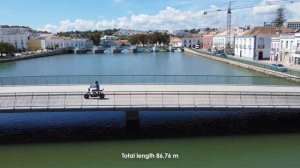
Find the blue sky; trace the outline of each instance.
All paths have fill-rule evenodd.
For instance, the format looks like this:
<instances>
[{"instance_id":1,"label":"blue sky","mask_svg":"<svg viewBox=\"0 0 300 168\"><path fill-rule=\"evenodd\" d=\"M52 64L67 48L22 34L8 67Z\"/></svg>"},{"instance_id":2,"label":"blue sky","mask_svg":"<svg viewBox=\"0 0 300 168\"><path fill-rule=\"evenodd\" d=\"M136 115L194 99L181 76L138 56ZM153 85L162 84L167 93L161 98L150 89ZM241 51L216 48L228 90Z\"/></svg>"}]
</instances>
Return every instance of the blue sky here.
<instances>
[{"instance_id":1,"label":"blue sky","mask_svg":"<svg viewBox=\"0 0 300 168\"><path fill-rule=\"evenodd\" d=\"M201 26L200 22L196 24L192 23L192 20L187 22L185 21L191 18L197 21L197 17L192 16L194 13L203 19L200 15L205 9L209 9L214 5L220 8L226 8L226 4L227 0L112 0L108 1L100 0L19 0L0 0L0 24L17 25L26 25L36 29L48 29L54 31L56 29L60 30L77 29L83 30L88 29L116 27L133 28L137 25L139 29L148 29L155 28L154 24L159 24L161 20L168 23L162 28L171 29L175 28L177 22L184 23L186 24L181 24L180 28L187 27L187 28L192 27ZM252 3L257 4L265 0L237 0L234 5ZM224 14L218 14L218 16L210 16L217 20L210 22L211 24L216 23L224 18ZM142 19L150 20L153 19L152 24L142 27L140 24L146 23ZM237 18L243 16L241 11L236 11ZM181 20L176 18L179 13L184 13ZM169 13L176 19L172 22L171 18L167 18ZM210 21L204 18L204 21ZM235 22L239 22L238 18ZM245 20L245 18L240 19Z\"/></svg>"}]
</instances>

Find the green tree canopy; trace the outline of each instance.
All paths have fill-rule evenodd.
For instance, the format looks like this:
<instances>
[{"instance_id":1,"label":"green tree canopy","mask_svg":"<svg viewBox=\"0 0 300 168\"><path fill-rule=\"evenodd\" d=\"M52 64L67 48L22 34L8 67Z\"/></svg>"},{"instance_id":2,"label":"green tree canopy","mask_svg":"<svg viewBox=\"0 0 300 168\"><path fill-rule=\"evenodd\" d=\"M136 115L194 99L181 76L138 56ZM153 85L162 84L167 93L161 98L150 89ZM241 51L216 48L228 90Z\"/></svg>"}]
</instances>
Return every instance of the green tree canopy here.
<instances>
[{"instance_id":1,"label":"green tree canopy","mask_svg":"<svg viewBox=\"0 0 300 168\"><path fill-rule=\"evenodd\" d=\"M78 38L87 38L93 41L94 45L99 45L100 41L101 40L99 39L105 35L112 35L120 29L106 29L108 30L104 30L86 31L77 31L59 32L58 31L57 36L61 37Z\"/></svg>"},{"instance_id":2,"label":"green tree canopy","mask_svg":"<svg viewBox=\"0 0 300 168\"><path fill-rule=\"evenodd\" d=\"M2 58L4 53L6 54L9 54L15 52L15 48L12 44L4 42L0 42L0 53Z\"/></svg>"},{"instance_id":3,"label":"green tree canopy","mask_svg":"<svg viewBox=\"0 0 300 168\"><path fill-rule=\"evenodd\" d=\"M140 34L134 35L128 38L129 41L132 45L137 44L142 44L143 46L147 44L164 44L169 45L170 41L170 36L166 33L155 32L152 34Z\"/></svg>"},{"instance_id":4,"label":"green tree canopy","mask_svg":"<svg viewBox=\"0 0 300 168\"><path fill-rule=\"evenodd\" d=\"M272 21L275 22L278 27L282 27L286 21L285 16L285 9L281 7L279 9L278 7L276 14L276 18Z\"/></svg>"}]
</instances>

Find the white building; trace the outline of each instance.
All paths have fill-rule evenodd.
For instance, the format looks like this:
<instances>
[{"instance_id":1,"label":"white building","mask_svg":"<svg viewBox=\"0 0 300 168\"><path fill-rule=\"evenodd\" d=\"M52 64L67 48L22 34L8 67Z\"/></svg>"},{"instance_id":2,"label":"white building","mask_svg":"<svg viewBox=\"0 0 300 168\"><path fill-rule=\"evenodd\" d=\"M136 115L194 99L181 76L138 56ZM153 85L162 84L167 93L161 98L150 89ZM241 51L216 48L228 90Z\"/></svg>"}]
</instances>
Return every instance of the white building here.
<instances>
[{"instance_id":1,"label":"white building","mask_svg":"<svg viewBox=\"0 0 300 168\"><path fill-rule=\"evenodd\" d=\"M12 44L18 50L27 50L28 46L28 41L30 34L32 30L31 28L23 26L11 26L4 25L0 26L0 42L4 42Z\"/></svg>"},{"instance_id":2,"label":"white building","mask_svg":"<svg viewBox=\"0 0 300 168\"><path fill-rule=\"evenodd\" d=\"M270 60L272 62L277 62L279 61L279 57L281 48L280 37L278 36L274 37L272 37L271 40L271 45Z\"/></svg>"},{"instance_id":3,"label":"white building","mask_svg":"<svg viewBox=\"0 0 300 168\"><path fill-rule=\"evenodd\" d=\"M0 42L4 42L12 44L17 50L27 50L28 46L27 44L28 40L28 35L26 34L13 34L9 35L0 35Z\"/></svg>"},{"instance_id":4,"label":"white building","mask_svg":"<svg viewBox=\"0 0 300 168\"><path fill-rule=\"evenodd\" d=\"M296 30L300 29L300 22L287 22L287 27L292 29Z\"/></svg>"},{"instance_id":5,"label":"white building","mask_svg":"<svg viewBox=\"0 0 300 168\"><path fill-rule=\"evenodd\" d=\"M190 38L186 37L182 39L182 44L184 47L191 48L195 48L197 44L198 45L201 45L201 42L203 45L203 39L199 38Z\"/></svg>"},{"instance_id":6,"label":"white building","mask_svg":"<svg viewBox=\"0 0 300 168\"><path fill-rule=\"evenodd\" d=\"M288 33L292 32L292 30L287 28L267 27L255 27L255 28L244 33L240 35L235 38L235 56L251 59L256 60L263 60L270 59L272 37L275 37L283 33Z\"/></svg>"},{"instance_id":7,"label":"white building","mask_svg":"<svg viewBox=\"0 0 300 168\"><path fill-rule=\"evenodd\" d=\"M221 32L216 34L213 38L213 49L216 50L222 50L226 48L226 41L227 35L227 31L223 31Z\"/></svg>"},{"instance_id":8,"label":"white building","mask_svg":"<svg viewBox=\"0 0 300 168\"><path fill-rule=\"evenodd\" d=\"M181 38L186 36L190 34L188 31L182 30L175 30L171 33L173 36L180 37Z\"/></svg>"},{"instance_id":9,"label":"white building","mask_svg":"<svg viewBox=\"0 0 300 168\"><path fill-rule=\"evenodd\" d=\"M116 36L130 36L138 34L147 34L147 31L135 30L125 29L121 29L115 33L113 34Z\"/></svg>"},{"instance_id":10,"label":"white building","mask_svg":"<svg viewBox=\"0 0 300 168\"><path fill-rule=\"evenodd\" d=\"M273 62L277 62L288 65L300 65L300 33L295 33L297 34L284 34L279 36L278 39L278 40L273 39L272 44L275 44L276 42L276 48L274 48L274 49L279 51L275 54L272 52L273 50L273 46L272 46L271 57L270 61Z\"/></svg>"},{"instance_id":11,"label":"white building","mask_svg":"<svg viewBox=\"0 0 300 168\"><path fill-rule=\"evenodd\" d=\"M182 42L181 42L184 47L191 48L196 48L197 44L201 49L203 46L203 34L197 33L199 34L192 34L188 35L181 39Z\"/></svg>"},{"instance_id":12,"label":"white building","mask_svg":"<svg viewBox=\"0 0 300 168\"><path fill-rule=\"evenodd\" d=\"M106 47L110 47L115 45L115 41L117 40L117 37L113 36L108 36L106 35L100 39L101 41L100 40L100 45Z\"/></svg>"},{"instance_id":13,"label":"white building","mask_svg":"<svg viewBox=\"0 0 300 168\"><path fill-rule=\"evenodd\" d=\"M292 59L292 63L295 65L300 65L300 33L296 33L295 36L295 45L296 49L292 56L293 57Z\"/></svg>"},{"instance_id":14,"label":"white building","mask_svg":"<svg viewBox=\"0 0 300 168\"><path fill-rule=\"evenodd\" d=\"M296 49L295 40L295 36L294 34L290 34L288 35L281 35L280 38L280 51L278 61L285 64L291 64L292 62L292 57L294 52L295 54Z\"/></svg>"},{"instance_id":15,"label":"white building","mask_svg":"<svg viewBox=\"0 0 300 168\"><path fill-rule=\"evenodd\" d=\"M31 31L33 30L29 27L23 26L15 26L1 25L0 28L0 35L7 35L22 34L27 34L29 36Z\"/></svg>"},{"instance_id":16,"label":"white building","mask_svg":"<svg viewBox=\"0 0 300 168\"><path fill-rule=\"evenodd\" d=\"M46 39L45 40L45 45L47 49L65 48L74 48L87 49L91 49L93 46L92 42L90 40L82 39L74 39L59 37L53 36L52 38Z\"/></svg>"},{"instance_id":17,"label":"white building","mask_svg":"<svg viewBox=\"0 0 300 168\"><path fill-rule=\"evenodd\" d=\"M213 38L213 49L216 50L224 50L226 47L226 45L230 45L233 48L234 47L235 37L236 36L243 32L244 30L242 29L236 28L231 30L230 40L230 44L226 44L228 36L228 34L227 30L220 31L220 32L216 34Z\"/></svg>"}]
</instances>

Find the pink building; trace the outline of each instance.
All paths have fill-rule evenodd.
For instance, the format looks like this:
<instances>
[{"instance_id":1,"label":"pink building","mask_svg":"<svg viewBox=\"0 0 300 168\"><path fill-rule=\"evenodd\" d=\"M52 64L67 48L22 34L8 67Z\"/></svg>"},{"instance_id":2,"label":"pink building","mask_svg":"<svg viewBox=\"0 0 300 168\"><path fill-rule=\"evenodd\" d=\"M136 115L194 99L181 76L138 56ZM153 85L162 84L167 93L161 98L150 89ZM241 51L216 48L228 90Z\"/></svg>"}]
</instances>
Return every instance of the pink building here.
<instances>
[{"instance_id":1,"label":"pink building","mask_svg":"<svg viewBox=\"0 0 300 168\"><path fill-rule=\"evenodd\" d=\"M212 49L213 47L213 37L218 33L216 32L212 32L208 34L203 36L203 49L205 50Z\"/></svg>"},{"instance_id":2,"label":"pink building","mask_svg":"<svg viewBox=\"0 0 300 168\"><path fill-rule=\"evenodd\" d=\"M213 35L209 35L211 34L207 35L204 35L203 38L203 49L205 50L212 49L213 43Z\"/></svg>"}]
</instances>

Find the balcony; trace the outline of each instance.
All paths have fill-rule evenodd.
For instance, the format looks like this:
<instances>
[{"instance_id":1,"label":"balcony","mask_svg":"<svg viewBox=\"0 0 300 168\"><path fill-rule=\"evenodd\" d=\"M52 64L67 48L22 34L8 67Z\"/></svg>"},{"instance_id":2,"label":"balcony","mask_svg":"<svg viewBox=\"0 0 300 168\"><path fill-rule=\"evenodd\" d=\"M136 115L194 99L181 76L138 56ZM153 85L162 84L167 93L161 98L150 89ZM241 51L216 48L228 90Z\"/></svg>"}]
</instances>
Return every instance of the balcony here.
<instances>
[{"instance_id":1,"label":"balcony","mask_svg":"<svg viewBox=\"0 0 300 168\"><path fill-rule=\"evenodd\" d=\"M258 49L265 49L265 45L258 45Z\"/></svg>"}]
</instances>

